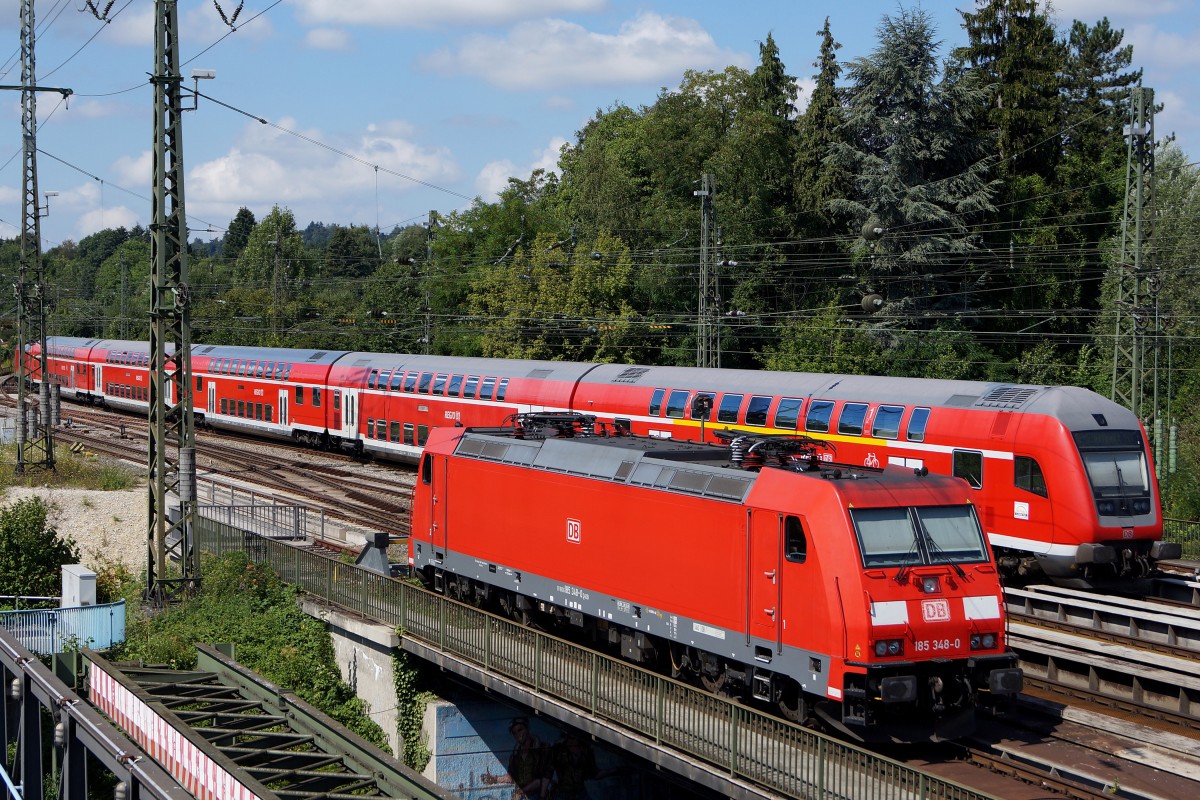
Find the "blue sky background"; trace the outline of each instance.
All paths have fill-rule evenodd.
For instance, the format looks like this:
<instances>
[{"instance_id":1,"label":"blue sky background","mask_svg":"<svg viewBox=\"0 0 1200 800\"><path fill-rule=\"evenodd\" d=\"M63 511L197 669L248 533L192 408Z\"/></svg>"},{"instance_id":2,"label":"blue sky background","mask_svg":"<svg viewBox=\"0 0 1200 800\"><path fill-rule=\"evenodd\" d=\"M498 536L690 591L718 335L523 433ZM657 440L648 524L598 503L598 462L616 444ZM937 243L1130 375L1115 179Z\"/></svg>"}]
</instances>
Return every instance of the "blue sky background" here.
<instances>
[{"instance_id":1,"label":"blue sky background","mask_svg":"<svg viewBox=\"0 0 1200 800\"><path fill-rule=\"evenodd\" d=\"M300 228L311 222L378 225L384 230L468 206L476 195L491 201L510 175L526 178L534 167L554 168L559 149L602 107L651 104L662 88L677 88L685 69L754 68L760 43L772 32L789 73L800 79L805 103L826 14L844 62L871 53L881 17L902 6L879 0L846 0L830 5L801 0L690 0L246 0L231 34L210 0L179 0L184 77L194 69L216 70L216 79L200 82L200 91L246 113L238 113L204 99L185 119L186 206L193 238L219 236L242 205L261 219L276 203L292 210ZM37 0L37 84L74 90L68 105L52 92L38 95L39 190L53 193L42 229L45 248L110 227L149 224L152 134L153 0L114 0L108 25L100 22L76 0ZM1106 15L1134 46L1134 59L1165 109L1155 120L1159 137L1174 132L1186 153L1200 152L1200 83L1193 79L1200 61L1200 11L1195 0L1055 0L1052 10L1063 28L1076 18L1092 23ZM19 91L0 98L0 238L17 237L21 220L21 108ZM20 83L19 0L0 0L0 84ZM922 3L938 24L944 52L965 42L956 8L973 7L964 1ZM236 0L218 0L228 16L237 8Z\"/></svg>"}]
</instances>

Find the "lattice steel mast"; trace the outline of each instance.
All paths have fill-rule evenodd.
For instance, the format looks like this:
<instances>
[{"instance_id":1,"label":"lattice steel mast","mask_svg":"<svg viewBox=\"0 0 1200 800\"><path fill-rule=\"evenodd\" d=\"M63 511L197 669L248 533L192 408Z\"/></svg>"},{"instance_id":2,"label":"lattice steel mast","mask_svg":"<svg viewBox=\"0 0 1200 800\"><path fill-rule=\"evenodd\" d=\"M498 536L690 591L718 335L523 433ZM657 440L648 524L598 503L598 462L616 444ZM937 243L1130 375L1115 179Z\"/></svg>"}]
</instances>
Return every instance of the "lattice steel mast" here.
<instances>
[{"instance_id":1,"label":"lattice steel mast","mask_svg":"<svg viewBox=\"0 0 1200 800\"><path fill-rule=\"evenodd\" d=\"M1131 92L1130 124L1125 128L1128 142L1126 193L1122 227L1122 240L1115 302L1116 326L1114 344L1114 360L1111 398L1142 416L1143 386L1146 373L1144 339L1147 324L1153 314L1141 306L1151 287L1145 245L1151 233L1151 208L1154 186L1154 111L1153 90L1137 86Z\"/></svg>"},{"instance_id":2,"label":"lattice steel mast","mask_svg":"<svg viewBox=\"0 0 1200 800\"><path fill-rule=\"evenodd\" d=\"M15 471L19 476L29 467L53 470L55 464L50 409L50 383L42 378L47 375L44 272L41 252L40 219L43 214L38 202L36 127L36 91L57 91L65 98L72 94L70 89L36 87L34 0L21 0L21 32L22 77L20 86L0 86L0 89L19 89L22 94L23 213L18 280L14 286L17 310L17 343L14 358L18 389L16 431L17 453ZM29 419L27 404L28 383L39 381L40 425L37 417ZM38 344L39 354L36 359L26 359L26 348Z\"/></svg>"},{"instance_id":3,"label":"lattice steel mast","mask_svg":"<svg viewBox=\"0 0 1200 800\"><path fill-rule=\"evenodd\" d=\"M720 294L715 262L716 254L716 231L714 202L715 186L714 176L703 173L701 189L693 193L701 198L701 213L700 284L697 326L697 367L716 368L720 367Z\"/></svg>"},{"instance_id":4,"label":"lattice steel mast","mask_svg":"<svg viewBox=\"0 0 1200 800\"><path fill-rule=\"evenodd\" d=\"M195 508L195 434L190 349L190 293L188 283L187 232L184 202L181 83L176 0L156 0L154 91L154 129L152 235L152 295L150 339L149 458L149 511L147 597L160 602L169 601L200 582L199 563L191 534ZM167 504L172 493L179 498L180 514L172 522ZM179 576L168 576L169 556L178 557Z\"/></svg>"}]
</instances>

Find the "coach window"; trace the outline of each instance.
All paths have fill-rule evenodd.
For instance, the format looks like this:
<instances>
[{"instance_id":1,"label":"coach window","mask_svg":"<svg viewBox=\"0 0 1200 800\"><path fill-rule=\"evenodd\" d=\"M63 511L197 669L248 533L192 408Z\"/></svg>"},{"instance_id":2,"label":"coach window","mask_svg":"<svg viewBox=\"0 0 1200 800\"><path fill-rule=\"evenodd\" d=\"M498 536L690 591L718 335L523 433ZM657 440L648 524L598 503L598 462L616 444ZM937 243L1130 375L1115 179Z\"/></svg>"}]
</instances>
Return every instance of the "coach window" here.
<instances>
[{"instance_id":1,"label":"coach window","mask_svg":"<svg viewBox=\"0 0 1200 800\"><path fill-rule=\"evenodd\" d=\"M652 395L649 406L648 415L653 416L659 416L661 413L663 400L665 393L665 389L655 389Z\"/></svg>"},{"instance_id":2,"label":"coach window","mask_svg":"<svg viewBox=\"0 0 1200 800\"><path fill-rule=\"evenodd\" d=\"M722 399L718 413L718 422L737 424L739 413L744 394L725 394Z\"/></svg>"},{"instance_id":3,"label":"coach window","mask_svg":"<svg viewBox=\"0 0 1200 800\"><path fill-rule=\"evenodd\" d=\"M462 386L463 376L459 375L452 375L449 381L447 395L454 397L458 397Z\"/></svg>"},{"instance_id":4,"label":"coach window","mask_svg":"<svg viewBox=\"0 0 1200 800\"><path fill-rule=\"evenodd\" d=\"M386 441L387 437L387 421L383 419L376 420L376 429L375 427L376 438L382 441Z\"/></svg>"},{"instance_id":5,"label":"coach window","mask_svg":"<svg viewBox=\"0 0 1200 800\"><path fill-rule=\"evenodd\" d=\"M838 430L839 434L858 436L862 434L868 404L861 403L846 403L843 407L839 417Z\"/></svg>"},{"instance_id":6,"label":"coach window","mask_svg":"<svg viewBox=\"0 0 1200 800\"><path fill-rule=\"evenodd\" d=\"M798 517L789 515L784 518L784 535L785 557L789 562L802 563L806 560L807 547L806 538L801 521Z\"/></svg>"},{"instance_id":7,"label":"coach window","mask_svg":"<svg viewBox=\"0 0 1200 800\"><path fill-rule=\"evenodd\" d=\"M752 396L749 403L746 414L746 424L757 426L765 426L767 422L768 412L773 399L771 396Z\"/></svg>"},{"instance_id":8,"label":"coach window","mask_svg":"<svg viewBox=\"0 0 1200 800\"><path fill-rule=\"evenodd\" d=\"M203 391L203 378L200 374L195 377L195 387L196 391Z\"/></svg>"},{"instance_id":9,"label":"coach window","mask_svg":"<svg viewBox=\"0 0 1200 800\"><path fill-rule=\"evenodd\" d=\"M509 381L508 377L500 380L497 387L496 396L496 401L502 401L505 399Z\"/></svg>"},{"instance_id":10,"label":"coach window","mask_svg":"<svg viewBox=\"0 0 1200 800\"><path fill-rule=\"evenodd\" d=\"M1014 482L1016 487L1043 497L1048 497L1047 489L1044 476L1039 464L1033 458L1022 456L1014 456Z\"/></svg>"},{"instance_id":11,"label":"coach window","mask_svg":"<svg viewBox=\"0 0 1200 800\"><path fill-rule=\"evenodd\" d=\"M403 391L407 393L411 393L415 391L418 375L417 371L410 371L404 376Z\"/></svg>"},{"instance_id":12,"label":"coach window","mask_svg":"<svg viewBox=\"0 0 1200 800\"><path fill-rule=\"evenodd\" d=\"M335 390L333 393L333 411L341 411L341 393Z\"/></svg>"},{"instance_id":13,"label":"coach window","mask_svg":"<svg viewBox=\"0 0 1200 800\"><path fill-rule=\"evenodd\" d=\"M374 438L374 418L368 418L366 425L366 431L368 438Z\"/></svg>"},{"instance_id":14,"label":"coach window","mask_svg":"<svg viewBox=\"0 0 1200 800\"><path fill-rule=\"evenodd\" d=\"M476 396L476 390L479 380L478 376L467 376L462 396L465 398L471 399Z\"/></svg>"},{"instance_id":15,"label":"coach window","mask_svg":"<svg viewBox=\"0 0 1200 800\"><path fill-rule=\"evenodd\" d=\"M304 387L299 385L295 387L295 405L304 405Z\"/></svg>"},{"instance_id":16,"label":"coach window","mask_svg":"<svg viewBox=\"0 0 1200 800\"><path fill-rule=\"evenodd\" d=\"M376 389L376 383L379 376L379 370L371 370L368 377L367 384L367 389Z\"/></svg>"},{"instance_id":17,"label":"coach window","mask_svg":"<svg viewBox=\"0 0 1200 800\"><path fill-rule=\"evenodd\" d=\"M267 379L272 379L274 373L275 367L275 362L267 362L265 368L264 372L263 377Z\"/></svg>"},{"instance_id":18,"label":"coach window","mask_svg":"<svg viewBox=\"0 0 1200 800\"><path fill-rule=\"evenodd\" d=\"M426 394L430 394L430 386L433 381L433 373L422 373L420 377L417 389L418 393Z\"/></svg>"},{"instance_id":19,"label":"coach window","mask_svg":"<svg viewBox=\"0 0 1200 800\"><path fill-rule=\"evenodd\" d=\"M833 401L815 400L810 403L806 419L805 430L815 432L828 432L830 420L834 406Z\"/></svg>"},{"instance_id":20,"label":"coach window","mask_svg":"<svg viewBox=\"0 0 1200 800\"><path fill-rule=\"evenodd\" d=\"M686 390L673 390L668 397L666 408L666 416L672 418L683 418L689 392Z\"/></svg>"},{"instance_id":21,"label":"coach window","mask_svg":"<svg viewBox=\"0 0 1200 800\"><path fill-rule=\"evenodd\" d=\"M312 395L312 406L316 408L321 406L322 394L321 387L314 386L311 391Z\"/></svg>"},{"instance_id":22,"label":"coach window","mask_svg":"<svg viewBox=\"0 0 1200 800\"><path fill-rule=\"evenodd\" d=\"M417 425L417 446L424 446L427 440L429 430L429 426L425 425Z\"/></svg>"},{"instance_id":23,"label":"coach window","mask_svg":"<svg viewBox=\"0 0 1200 800\"><path fill-rule=\"evenodd\" d=\"M260 402L256 402L254 405L254 416L255 420L262 421L263 417L263 404Z\"/></svg>"},{"instance_id":24,"label":"coach window","mask_svg":"<svg viewBox=\"0 0 1200 800\"><path fill-rule=\"evenodd\" d=\"M266 365L265 362L260 361L256 364L254 377L261 378L264 374Z\"/></svg>"},{"instance_id":25,"label":"coach window","mask_svg":"<svg viewBox=\"0 0 1200 800\"><path fill-rule=\"evenodd\" d=\"M220 402L220 414L228 414L228 402L226 398L222 398Z\"/></svg>"},{"instance_id":26,"label":"coach window","mask_svg":"<svg viewBox=\"0 0 1200 800\"><path fill-rule=\"evenodd\" d=\"M237 377L244 377L246 373L247 362L243 361L238 361Z\"/></svg>"},{"instance_id":27,"label":"coach window","mask_svg":"<svg viewBox=\"0 0 1200 800\"><path fill-rule=\"evenodd\" d=\"M983 457L982 453L977 451L955 450L952 452L953 476L964 479L973 488L979 489L982 485Z\"/></svg>"},{"instance_id":28,"label":"coach window","mask_svg":"<svg viewBox=\"0 0 1200 800\"><path fill-rule=\"evenodd\" d=\"M491 401L496 380L495 378L485 377L482 382L479 394L479 399Z\"/></svg>"},{"instance_id":29,"label":"coach window","mask_svg":"<svg viewBox=\"0 0 1200 800\"><path fill-rule=\"evenodd\" d=\"M413 445L414 441L414 423L404 423L403 428L403 443L406 445Z\"/></svg>"},{"instance_id":30,"label":"coach window","mask_svg":"<svg viewBox=\"0 0 1200 800\"><path fill-rule=\"evenodd\" d=\"M448 374L436 374L433 381L432 395L444 395L445 386L448 379Z\"/></svg>"},{"instance_id":31,"label":"coach window","mask_svg":"<svg viewBox=\"0 0 1200 800\"><path fill-rule=\"evenodd\" d=\"M237 416L241 417L245 417L245 401L239 400L237 404Z\"/></svg>"},{"instance_id":32,"label":"coach window","mask_svg":"<svg viewBox=\"0 0 1200 800\"><path fill-rule=\"evenodd\" d=\"M383 387L381 382L381 388L386 388L390 391L395 392L399 392L402 387L404 379L404 370L399 369L395 369L391 374L386 387Z\"/></svg>"},{"instance_id":33,"label":"coach window","mask_svg":"<svg viewBox=\"0 0 1200 800\"><path fill-rule=\"evenodd\" d=\"M400 423L393 420L390 424L390 436L389 438L392 443L399 443L400 439Z\"/></svg>"},{"instance_id":34,"label":"coach window","mask_svg":"<svg viewBox=\"0 0 1200 800\"><path fill-rule=\"evenodd\" d=\"M267 403L264 407L265 422L272 423L272 412L273 406Z\"/></svg>"},{"instance_id":35,"label":"coach window","mask_svg":"<svg viewBox=\"0 0 1200 800\"><path fill-rule=\"evenodd\" d=\"M276 365L274 378L277 380L282 380L287 378L290 371L290 365L286 365L279 361Z\"/></svg>"},{"instance_id":36,"label":"coach window","mask_svg":"<svg viewBox=\"0 0 1200 800\"><path fill-rule=\"evenodd\" d=\"M872 427L872 436L877 438L892 439L897 439L900 423L904 410L904 406L880 405L876 411Z\"/></svg>"},{"instance_id":37,"label":"coach window","mask_svg":"<svg viewBox=\"0 0 1200 800\"><path fill-rule=\"evenodd\" d=\"M907 430L907 441L923 442L926 428L930 412L930 408L915 408L910 417Z\"/></svg>"},{"instance_id":38,"label":"coach window","mask_svg":"<svg viewBox=\"0 0 1200 800\"><path fill-rule=\"evenodd\" d=\"M792 398L783 398L780 402L774 418L774 427L795 430L798 424L799 414L803 404L803 400Z\"/></svg>"}]
</instances>

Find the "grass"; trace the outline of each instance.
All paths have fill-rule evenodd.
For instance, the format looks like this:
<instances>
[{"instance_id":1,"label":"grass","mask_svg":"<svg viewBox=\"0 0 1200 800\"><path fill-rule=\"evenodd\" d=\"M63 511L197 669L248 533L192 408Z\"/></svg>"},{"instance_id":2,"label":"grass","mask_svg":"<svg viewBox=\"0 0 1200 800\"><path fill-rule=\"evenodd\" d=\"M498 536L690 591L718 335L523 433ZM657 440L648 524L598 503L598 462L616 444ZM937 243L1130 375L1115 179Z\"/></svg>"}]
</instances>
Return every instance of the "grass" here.
<instances>
[{"instance_id":1,"label":"grass","mask_svg":"<svg viewBox=\"0 0 1200 800\"><path fill-rule=\"evenodd\" d=\"M92 455L71 453L66 447L55 448L55 468L51 470L27 466L24 474L20 476L15 475L17 453L15 444L0 446L0 490L12 487L40 487L85 489L108 491L118 491L134 488L144 482L144 473L138 469Z\"/></svg>"}]
</instances>

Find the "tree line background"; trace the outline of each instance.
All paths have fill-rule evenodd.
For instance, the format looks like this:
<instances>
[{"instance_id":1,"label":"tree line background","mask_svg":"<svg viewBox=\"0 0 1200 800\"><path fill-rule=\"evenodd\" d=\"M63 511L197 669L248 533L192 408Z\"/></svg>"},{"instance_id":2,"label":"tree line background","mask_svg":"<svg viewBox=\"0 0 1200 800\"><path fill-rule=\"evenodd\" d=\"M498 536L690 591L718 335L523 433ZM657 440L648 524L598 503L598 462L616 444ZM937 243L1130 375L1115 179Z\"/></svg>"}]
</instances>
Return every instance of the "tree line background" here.
<instances>
[{"instance_id":1,"label":"tree line background","mask_svg":"<svg viewBox=\"0 0 1200 800\"><path fill-rule=\"evenodd\" d=\"M692 71L648 106L600 108L561 153L557 171L512 178L497 199L391 231L313 222L301 229L288 209L277 206L261 219L242 207L221 238L189 247L195 342L661 364L695 365L700 271L701 175L714 176L721 366L1082 385L1109 396L1113 376L1116 298L1126 187L1130 90L1141 82L1131 47L1106 19L1057 29L1035 0L981 0L962 16L967 45L947 50L925 11L901 9L881 19L871 55L842 63L828 20L814 38L813 88L801 110L796 81L768 33L754 70ZM1154 314L1145 352L1158 360L1160 410L1178 430L1177 469L1163 477L1168 514L1200 519L1200 426L1194 417L1200 392L1200 348L1197 336L1200 168L1166 139L1156 146L1152 222L1142 261L1155 277ZM150 234L138 227L111 229L53 248L44 255L53 334L146 339L150 286ZM0 271L16 274L20 242L0 241Z\"/></svg>"}]
</instances>

